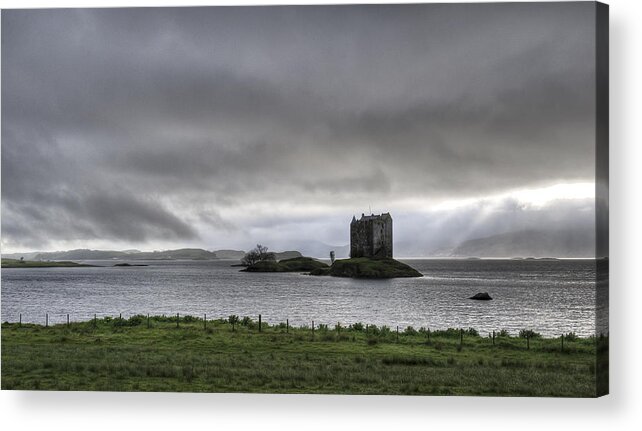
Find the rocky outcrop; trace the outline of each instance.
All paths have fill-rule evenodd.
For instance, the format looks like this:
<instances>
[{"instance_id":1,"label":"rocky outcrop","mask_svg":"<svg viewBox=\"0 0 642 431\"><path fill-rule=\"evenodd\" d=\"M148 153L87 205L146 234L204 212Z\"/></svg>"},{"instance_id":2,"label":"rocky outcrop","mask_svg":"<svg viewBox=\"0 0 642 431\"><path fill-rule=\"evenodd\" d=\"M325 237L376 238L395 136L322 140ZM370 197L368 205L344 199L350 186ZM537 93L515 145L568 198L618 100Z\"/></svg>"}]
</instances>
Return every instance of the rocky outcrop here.
<instances>
[{"instance_id":1,"label":"rocky outcrop","mask_svg":"<svg viewBox=\"0 0 642 431\"><path fill-rule=\"evenodd\" d=\"M309 257L295 257L297 258L286 259L278 261L261 261L241 271L248 272L309 272L314 270L325 269L329 268L327 264L324 263Z\"/></svg>"},{"instance_id":2,"label":"rocky outcrop","mask_svg":"<svg viewBox=\"0 0 642 431\"><path fill-rule=\"evenodd\" d=\"M478 293L471 297L469 297L469 299L478 300L492 300L492 297L487 293L489 292L481 292L483 293Z\"/></svg>"},{"instance_id":3,"label":"rocky outcrop","mask_svg":"<svg viewBox=\"0 0 642 431\"><path fill-rule=\"evenodd\" d=\"M413 268L403 263L391 258L385 258L377 259L361 257L359 258L336 260L328 270L311 272L311 275L329 275L337 277L376 279L398 278L405 277L420 277L423 275Z\"/></svg>"}]
</instances>

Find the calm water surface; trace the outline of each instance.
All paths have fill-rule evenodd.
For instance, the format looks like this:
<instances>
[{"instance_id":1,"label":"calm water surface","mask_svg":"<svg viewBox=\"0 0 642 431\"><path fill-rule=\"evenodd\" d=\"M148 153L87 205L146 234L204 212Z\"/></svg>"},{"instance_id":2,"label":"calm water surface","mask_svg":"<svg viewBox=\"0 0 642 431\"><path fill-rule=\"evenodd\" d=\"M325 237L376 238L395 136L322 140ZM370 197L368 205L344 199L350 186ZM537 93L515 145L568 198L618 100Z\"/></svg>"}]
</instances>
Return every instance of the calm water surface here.
<instances>
[{"instance_id":1,"label":"calm water surface","mask_svg":"<svg viewBox=\"0 0 642 431\"><path fill-rule=\"evenodd\" d=\"M438 329L452 327L473 327L482 332L503 329L515 334L522 328L533 329L547 336L554 336L571 331L583 336L595 334L595 261L591 260L403 260L424 274L422 278L382 280L362 280L309 276L296 273L243 273L229 261L151 261L147 267L113 267L114 261L87 261L105 267L85 268L55 268L3 269L1 275L2 321L17 321L21 312L24 322L44 323L45 313L49 313L50 323L64 322L68 312L73 320L87 320L94 317L141 314L188 314L218 318L233 314L256 317L260 312L264 321L279 323L288 318L293 325L309 324L311 320L327 324L363 322L379 325ZM467 298L478 292L488 292L494 299L490 301L474 301Z\"/></svg>"}]
</instances>

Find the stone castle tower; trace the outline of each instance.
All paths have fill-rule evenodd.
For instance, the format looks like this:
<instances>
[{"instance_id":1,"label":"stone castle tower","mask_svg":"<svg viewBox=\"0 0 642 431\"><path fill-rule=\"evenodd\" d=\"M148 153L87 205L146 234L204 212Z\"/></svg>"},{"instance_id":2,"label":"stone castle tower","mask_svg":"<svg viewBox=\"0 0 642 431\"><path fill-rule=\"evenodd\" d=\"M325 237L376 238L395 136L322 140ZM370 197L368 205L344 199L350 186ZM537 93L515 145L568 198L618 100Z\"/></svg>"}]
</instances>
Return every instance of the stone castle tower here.
<instances>
[{"instance_id":1,"label":"stone castle tower","mask_svg":"<svg viewBox=\"0 0 642 431\"><path fill-rule=\"evenodd\" d=\"M389 213L384 213L380 215L373 215L365 216L364 213L358 221L354 216L350 225L350 258L363 257L369 257L371 258L382 257L393 258L392 219Z\"/></svg>"}]
</instances>

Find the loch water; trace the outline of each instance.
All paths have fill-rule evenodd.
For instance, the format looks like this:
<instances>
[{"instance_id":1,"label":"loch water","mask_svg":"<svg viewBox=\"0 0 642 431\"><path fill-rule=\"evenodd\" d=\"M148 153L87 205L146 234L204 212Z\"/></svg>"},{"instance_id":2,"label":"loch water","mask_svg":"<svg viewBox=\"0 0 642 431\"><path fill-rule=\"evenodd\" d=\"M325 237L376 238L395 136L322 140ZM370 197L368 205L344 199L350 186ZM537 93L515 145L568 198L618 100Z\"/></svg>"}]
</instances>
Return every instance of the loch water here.
<instances>
[{"instance_id":1,"label":"loch water","mask_svg":"<svg viewBox=\"0 0 642 431\"><path fill-rule=\"evenodd\" d=\"M504 329L514 334L523 329L531 329L550 337L570 332L583 336L595 335L596 321L596 265L594 260L399 259L423 273L424 277L381 280L367 280L312 276L296 273L244 273L230 261L144 261L148 266L114 267L115 261L84 261L100 267L1 269L1 303L2 321L17 322L21 313L23 322L43 323L48 312L50 324L65 322L67 313L73 321L89 320L95 316L168 315L177 314L224 318L232 314L256 318L260 313L264 322L279 323L288 319L291 325L309 325L312 320L334 326L337 322L346 325L357 322L403 328L409 326L436 329L471 327L483 333ZM494 300L478 301L467 299L478 292L488 292Z\"/></svg>"}]
</instances>

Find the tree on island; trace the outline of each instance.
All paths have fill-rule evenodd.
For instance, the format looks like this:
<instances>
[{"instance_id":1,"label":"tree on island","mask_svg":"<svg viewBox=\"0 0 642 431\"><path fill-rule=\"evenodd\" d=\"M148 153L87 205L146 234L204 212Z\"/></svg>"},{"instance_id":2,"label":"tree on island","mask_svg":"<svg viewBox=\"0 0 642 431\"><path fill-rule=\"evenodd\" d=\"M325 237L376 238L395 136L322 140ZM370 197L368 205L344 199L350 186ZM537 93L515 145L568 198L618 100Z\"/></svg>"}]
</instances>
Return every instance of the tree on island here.
<instances>
[{"instance_id":1,"label":"tree on island","mask_svg":"<svg viewBox=\"0 0 642 431\"><path fill-rule=\"evenodd\" d=\"M268 247L257 244L257 246L246 254L241 260L242 265L251 266L258 262L265 261L275 261L276 259L274 252L268 252Z\"/></svg>"}]
</instances>

